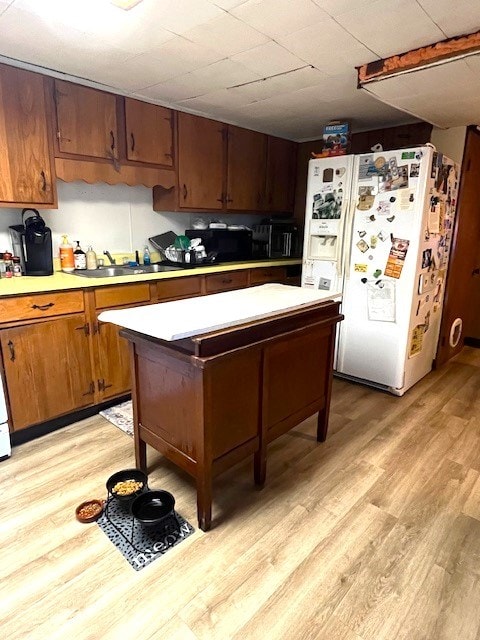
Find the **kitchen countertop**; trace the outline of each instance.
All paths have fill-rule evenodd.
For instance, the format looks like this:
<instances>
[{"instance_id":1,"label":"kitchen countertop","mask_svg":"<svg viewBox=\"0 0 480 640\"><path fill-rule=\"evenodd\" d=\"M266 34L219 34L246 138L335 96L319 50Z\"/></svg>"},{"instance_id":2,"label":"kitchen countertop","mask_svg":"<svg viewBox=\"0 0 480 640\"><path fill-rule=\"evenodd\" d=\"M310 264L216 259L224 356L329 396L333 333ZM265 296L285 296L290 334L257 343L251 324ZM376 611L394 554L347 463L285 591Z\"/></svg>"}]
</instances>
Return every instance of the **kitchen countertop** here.
<instances>
[{"instance_id":1,"label":"kitchen countertop","mask_svg":"<svg viewBox=\"0 0 480 640\"><path fill-rule=\"evenodd\" d=\"M101 313L98 318L103 322L109 322L154 338L171 341L206 333L274 316L290 311L303 308L340 297L341 293L307 289L281 284L269 283L260 286L219 293L150 305L147 309L143 306L119 310L108 310Z\"/></svg>"},{"instance_id":2,"label":"kitchen countertop","mask_svg":"<svg viewBox=\"0 0 480 640\"><path fill-rule=\"evenodd\" d=\"M192 276L247 269L266 267L297 265L303 263L299 257L294 259L262 260L219 264L167 272L125 275L113 277L93 278L79 276L57 271L51 276L26 276L0 279L0 297L66 290L74 290L133 283Z\"/></svg>"}]
</instances>

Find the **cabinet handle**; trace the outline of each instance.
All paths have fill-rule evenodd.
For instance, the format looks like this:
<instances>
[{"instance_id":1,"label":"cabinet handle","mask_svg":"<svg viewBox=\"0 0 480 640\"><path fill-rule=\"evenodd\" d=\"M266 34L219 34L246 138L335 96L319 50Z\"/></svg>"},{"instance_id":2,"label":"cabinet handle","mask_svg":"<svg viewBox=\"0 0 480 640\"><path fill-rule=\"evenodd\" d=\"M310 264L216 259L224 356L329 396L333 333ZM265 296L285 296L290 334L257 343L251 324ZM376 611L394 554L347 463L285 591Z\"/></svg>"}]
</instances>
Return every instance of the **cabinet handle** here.
<instances>
[{"instance_id":1,"label":"cabinet handle","mask_svg":"<svg viewBox=\"0 0 480 640\"><path fill-rule=\"evenodd\" d=\"M120 172L120 164L114 154L110 149L106 149L106 154L111 160L115 171Z\"/></svg>"},{"instance_id":2,"label":"cabinet handle","mask_svg":"<svg viewBox=\"0 0 480 640\"><path fill-rule=\"evenodd\" d=\"M41 190L44 192L46 192L47 187L47 183L46 179L45 172L42 170L40 174L42 178L42 185Z\"/></svg>"},{"instance_id":3,"label":"cabinet handle","mask_svg":"<svg viewBox=\"0 0 480 640\"><path fill-rule=\"evenodd\" d=\"M115 148L115 138L114 134L112 130L110 130L111 143L110 147L112 151L113 152Z\"/></svg>"},{"instance_id":4,"label":"cabinet handle","mask_svg":"<svg viewBox=\"0 0 480 640\"><path fill-rule=\"evenodd\" d=\"M222 193L220 198L217 198L217 202L218 201L222 203L224 202L225 198L224 194Z\"/></svg>"},{"instance_id":5,"label":"cabinet handle","mask_svg":"<svg viewBox=\"0 0 480 640\"><path fill-rule=\"evenodd\" d=\"M37 309L43 311L45 311L54 306L54 303L51 303L51 302L44 305L40 305L34 304L32 306L33 309Z\"/></svg>"},{"instance_id":6,"label":"cabinet handle","mask_svg":"<svg viewBox=\"0 0 480 640\"><path fill-rule=\"evenodd\" d=\"M113 384L106 384L104 379L98 379L97 382L99 391L103 391L108 388L113 386Z\"/></svg>"},{"instance_id":7,"label":"cabinet handle","mask_svg":"<svg viewBox=\"0 0 480 640\"><path fill-rule=\"evenodd\" d=\"M133 132L132 131L130 135L131 137L131 151L134 152L135 148L135 140Z\"/></svg>"},{"instance_id":8,"label":"cabinet handle","mask_svg":"<svg viewBox=\"0 0 480 640\"><path fill-rule=\"evenodd\" d=\"M100 333L100 329L101 323L97 322L96 321L93 325L93 335L99 334Z\"/></svg>"},{"instance_id":9,"label":"cabinet handle","mask_svg":"<svg viewBox=\"0 0 480 640\"><path fill-rule=\"evenodd\" d=\"M226 203L233 202L233 199L228 197L227 195L226 202L228 202Z\"/></svg>"},{"instance_id":10,"label":"cabinet handle","mask_svg":"<svg viewBox=\"0 0 480 640\"><path fill-rule=\"evenodd\" d=\"M9 342L7 344L8 347L10 352L10 359L12 362L15 361L15 350L13 342L10 339Z\"/></svg>"},{"instance_id":11,"label":"cabinet handle","mask_svg":"<svg viewBox=\"0 0 480 640\"><path fill-rule=\"evenodd\" d=\"M188 191L186 186L187 185L183 184L183 195L184 201L187 197Z\"/></svg>"},{"instance_id":12,"label":"cabinet handle","mask_svg":"<svg viewBox=\"0 0 480 640\"><path fill-rule=\"evenodd\" d=\"M84 396L85 396L93 394L95 390L95 386L93 381L91 381L89 385L89 390L86 392L81 395Z\"/></svg>"},{"instance_id":13,"label":"cabinet handle","mask_svg":"<svg viewBox=\"0 0 480 640\"><path fill-rule=\"evenodd\" d=\"M477 268L472 271L472 276L476 276L480 275L480 268Z\"/></svg>"},{"instance_id":14,"label":"cabinet handle","mask_svg":"<svg viewBox=\"0 0 480 640\"><path fill-rule=\"evenodd\" d=\"M233 282L232 278L223 278L221 283L228 284Z\"/></svg>"},{"instance_id":15,"label":"cabinet handle","mask_svg":"<svg viewBox=\"0 0 480 640\"><path fill-rule=\"evenodd\" d=\"M75 330L82 331L84 332L85 336L88 336L90 333L90 328L88 323L85 323L85 324L79 327L76 327Z\"/></svg>"}]
</instances>

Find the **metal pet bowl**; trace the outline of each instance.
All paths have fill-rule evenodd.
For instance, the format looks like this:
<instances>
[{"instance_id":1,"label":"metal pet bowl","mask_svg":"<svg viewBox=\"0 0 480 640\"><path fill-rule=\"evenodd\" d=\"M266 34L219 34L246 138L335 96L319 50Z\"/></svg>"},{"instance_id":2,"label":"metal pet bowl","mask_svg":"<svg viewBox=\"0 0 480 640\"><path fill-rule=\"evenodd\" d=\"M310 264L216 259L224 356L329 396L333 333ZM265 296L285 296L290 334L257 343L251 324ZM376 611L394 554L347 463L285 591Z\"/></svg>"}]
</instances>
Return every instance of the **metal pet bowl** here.
<instances>
[{"instance_id":1,"label":"metal pet bowl","mask_svg":"<svg viewBox=\"0 0 480 640\"><path fill-rule=\"evenodd\" d=\"M139 469L133 468L135 469L128 469L117 472L108 478L106 485L108 493L121 502L127 502L131 501L148 489L148 476ZM117 483L126 481L129 480L133 480L138 482L142 482L142 487L135 492L125 495L115 493L113 489Z\"/></svg>"},{"instance_id":2,"label":"metal pet bowl","mask_svg":"<svg viewBox=\"0 0 480 640\"><path fill-rule=\"evenodd\" d=\"M166 518L174 514L175 499L169 492L162 490L149 490L138 496L134 500L131 505L131 514L142 525L151 527L159 525Z\"/></svg>"}]
</instances>

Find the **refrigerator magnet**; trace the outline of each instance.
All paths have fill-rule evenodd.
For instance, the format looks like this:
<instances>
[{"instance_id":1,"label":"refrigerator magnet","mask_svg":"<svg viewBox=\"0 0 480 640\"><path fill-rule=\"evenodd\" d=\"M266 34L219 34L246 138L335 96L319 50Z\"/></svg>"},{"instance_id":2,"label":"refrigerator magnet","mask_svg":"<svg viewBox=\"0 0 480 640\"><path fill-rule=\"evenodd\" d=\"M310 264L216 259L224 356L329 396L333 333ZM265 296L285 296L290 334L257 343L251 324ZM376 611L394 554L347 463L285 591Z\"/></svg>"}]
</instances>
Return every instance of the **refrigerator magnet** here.
<instances>
[{"instance_id":1,"label":"refrigerator magnet","mask_svg":"<svg viewBox=\"0 0 480 640\"><path fill-rule=\"evenodd\" d=\"M388 234L386 233L382 230L380 230L377 234L377 238L381 240L383 242L388 238Z\"/></svg>"},{"instance_id":2,"label":"refrigerator magnet","mask_svg":"<svg viewBox=\"0 0 480 640\"><path fill-rule=\"evenodd\" d=\"M375 249L377 245L378 241L378 237L376 235L372 235L370 238L370 247L373 249Z\"/></svg>"},{"instance_id":3,"label":"refrigerator magnet","mask_svg":"<svg viewBox=\"0 0 480 640\"><path fill-rule=\"evenodd\" d=\"M376 210L379 215L382 215L386 216L390 214L390 202L387 200L380 200L378 203L377 208Z\"/></svg>"},{"instance_id":4,"label":"refrigerator magnet","mask_svg":"<svg viewBox=\"0 0 480 640\"><path fill-rule=\"evenodd\" d=\"M364 253L369 250L370 247L369 246L365 240L361 239L356 243L357 248L363 253Z\"/></svg>"},{"instance_id":5,"label":"refrigerator magnet","mask_svg":"<svg viewBox=\"0 0 480 640\"><path fill-rule=\"evenodd\" d=\"M360 273L367 273L368 267L368 265L363 263L355 263L354 266L354 271Z\"/></svg>"}]
</instances>

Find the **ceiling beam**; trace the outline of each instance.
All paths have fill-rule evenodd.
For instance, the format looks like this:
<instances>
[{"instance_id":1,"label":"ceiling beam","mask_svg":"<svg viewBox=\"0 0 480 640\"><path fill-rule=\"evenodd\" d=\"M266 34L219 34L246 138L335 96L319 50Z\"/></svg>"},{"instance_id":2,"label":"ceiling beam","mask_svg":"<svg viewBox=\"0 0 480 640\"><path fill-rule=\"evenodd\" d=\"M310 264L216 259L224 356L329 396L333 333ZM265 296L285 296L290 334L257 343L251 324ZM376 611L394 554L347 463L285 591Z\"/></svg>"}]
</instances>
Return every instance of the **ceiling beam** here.
<instances>
[{"instance_id":1,"label":"ceiling beam","mask_svg":"<svg viewBox=\"0 0 480 640\"><path fill-rule=\"evenodd\" d=\"M369 83L381 80L391 76L409 72L444 63L450 60L474 54L480 52L480 30L473 33L449 38L427 46L418 48L401 54L378 60L356 67L358 74L358 89Z\"/></svg>"}]
</instances>

